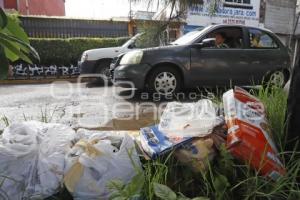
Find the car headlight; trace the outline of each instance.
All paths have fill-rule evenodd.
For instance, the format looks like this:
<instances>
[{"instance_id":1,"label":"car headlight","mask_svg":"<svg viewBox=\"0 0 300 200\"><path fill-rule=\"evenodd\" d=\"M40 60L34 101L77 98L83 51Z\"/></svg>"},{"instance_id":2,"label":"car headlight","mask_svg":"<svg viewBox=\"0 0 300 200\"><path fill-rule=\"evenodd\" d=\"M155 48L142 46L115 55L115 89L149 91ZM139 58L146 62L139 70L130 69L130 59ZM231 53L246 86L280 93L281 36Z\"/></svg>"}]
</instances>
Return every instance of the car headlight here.
<instances>
[{"instance_id":1,"label":"car headlight","mask_svg":"<svg viewBox=\"0 0 300 200\"><path fill-rule=\"evenodd\" d=\"M143 55L143 51L137 50L138 51L133 51L126 53L123 57L120 62L120 65L137 64L139 64L141 62Z\"/></svg>"},{"instance_id":2,"label":"car headlight","mask_svg":"<svg viewBox=\"0 0 300 200\"><path fill-rule=\"evenodd\" d=\"M87 60L88 58L88 54L84 52L82 55L81 60L81 62L83 62Z\"/></svg>"}]
</instances>

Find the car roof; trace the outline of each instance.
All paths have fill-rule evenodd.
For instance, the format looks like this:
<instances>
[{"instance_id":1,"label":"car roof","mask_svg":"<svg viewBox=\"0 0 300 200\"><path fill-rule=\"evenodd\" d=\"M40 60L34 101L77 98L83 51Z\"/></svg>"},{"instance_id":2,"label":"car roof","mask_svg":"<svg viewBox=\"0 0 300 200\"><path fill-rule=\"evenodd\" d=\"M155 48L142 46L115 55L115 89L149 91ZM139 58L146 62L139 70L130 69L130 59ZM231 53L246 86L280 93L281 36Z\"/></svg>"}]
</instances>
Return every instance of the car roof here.
<instances>
[{"instance_id":1,"label":"car roof","mask_svg":"<svg viewBox=\"0 0 300 200\"><path fill-rule=\"evenodd\" d=\"M237 25L221 24L213 24L215 25L211 25L211 27L219 28L224 27L236 27L247 28L251 28L258 29L272 33L273 33L271 30L261 27L250 26L246 25L238 25L237 23Z\"/></svg>"}]
</instances>

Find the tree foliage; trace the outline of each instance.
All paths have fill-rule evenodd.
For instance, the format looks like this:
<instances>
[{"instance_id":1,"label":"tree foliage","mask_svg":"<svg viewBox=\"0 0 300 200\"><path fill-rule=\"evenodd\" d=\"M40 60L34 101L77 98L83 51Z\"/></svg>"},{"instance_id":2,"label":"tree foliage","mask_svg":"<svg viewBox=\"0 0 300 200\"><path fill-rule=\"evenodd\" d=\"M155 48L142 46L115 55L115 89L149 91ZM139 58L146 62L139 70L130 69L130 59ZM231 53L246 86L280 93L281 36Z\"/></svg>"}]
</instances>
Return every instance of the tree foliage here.
<instances>
[{"instance_id":1,"label":"tree foliage","mask_svg":"<svg viewBox=\"0 0 300 200\"><path fill-rule=\"evenodd\" d=\"M147 47L152 46L159 46L164 45L168 43L168 34L166 34L169 26L172 21L184 21L186 18L188 7L192 5L196 5L203 4L205 0L148 0L144 1L144 3L148 4L148 8L156 5L158 10L162 10L160 12L159 20L152 24L144 23L142 27L142 32L144 33L140 39L142 44L146 44ZM209 0L209 6L211 15L215 14L218 8L218 4L219 4L221 0ZM136 3L142 2L142 0L131 0Z\"/></svg>"},{"instance_id":2,"label":"tree foliage","mask_svg":"<svg viewBox=\"0 0 300 200\"><path fill-rule=\"evenodd\" d=\"M27 35L23 29L20 25L18 19L11 16L7 15L6 14L1 7L0 10L0 65L1 63L0 70L0 79L3 79L7 77L9 62L14 62L20 59L26 62L31 63L32 58L35 58L39 60L39 55L32 46L31 48Z\"/></svg>"}]
</instances>

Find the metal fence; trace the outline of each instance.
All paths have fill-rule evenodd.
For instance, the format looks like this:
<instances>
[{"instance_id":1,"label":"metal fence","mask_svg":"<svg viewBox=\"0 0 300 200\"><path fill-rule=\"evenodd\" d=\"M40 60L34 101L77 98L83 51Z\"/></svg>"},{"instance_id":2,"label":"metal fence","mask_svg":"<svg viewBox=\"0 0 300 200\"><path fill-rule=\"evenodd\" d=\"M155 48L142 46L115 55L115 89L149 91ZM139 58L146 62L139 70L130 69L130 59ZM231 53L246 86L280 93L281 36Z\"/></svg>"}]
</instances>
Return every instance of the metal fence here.
<instances>
[{"instance_id":1,"label":"metal fence","mask_svg":"<svg viewBox=\"0 0 300 200\"><path fill-rule=\"evenodd\" d=\"M20 18L22 25L24 29L30 37L39 38L57 38L80 37L119 37L128 36L128 22L120 22L105 20L93 20L77 19L55 18L33 17L25 16L21 16Z\"/></svg>"}]
</instances>

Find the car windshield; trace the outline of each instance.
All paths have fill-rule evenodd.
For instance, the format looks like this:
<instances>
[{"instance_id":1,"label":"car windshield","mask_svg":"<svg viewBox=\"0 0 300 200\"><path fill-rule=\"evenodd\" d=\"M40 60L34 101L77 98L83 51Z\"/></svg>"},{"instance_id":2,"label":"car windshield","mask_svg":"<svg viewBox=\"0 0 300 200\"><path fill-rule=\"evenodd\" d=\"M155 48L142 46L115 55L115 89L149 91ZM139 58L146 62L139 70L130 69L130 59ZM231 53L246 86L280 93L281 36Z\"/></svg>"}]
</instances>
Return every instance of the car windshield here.
<instances>
[{"instance_id":1,"label":"car windshield","mask_svg":"<svg viewBox=\"0 0 300 200\"><path fill-rule=\"evenodd\" d=\"M143 34L138 33L140 34L137 34L133 37L127 41L121 46L123 47L127 47L131 44L133 40L135 40Z\"/></svg>"},{"instance_id":2,"label":"car windshield","mask_svg":"<svg viewBox=\"0 0 300 200\"><path fill-rule=\"evenodd\" d=\"M212 26L208 26L206 27L201 30L192 31L184 35L173 42L170 44L177 45L182 45L187 44L193 41L202 34L208 29Z\"/></svg>"}]
</instances>

